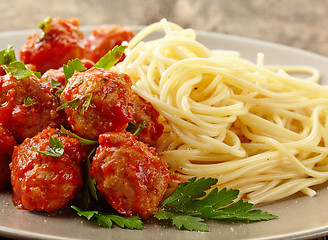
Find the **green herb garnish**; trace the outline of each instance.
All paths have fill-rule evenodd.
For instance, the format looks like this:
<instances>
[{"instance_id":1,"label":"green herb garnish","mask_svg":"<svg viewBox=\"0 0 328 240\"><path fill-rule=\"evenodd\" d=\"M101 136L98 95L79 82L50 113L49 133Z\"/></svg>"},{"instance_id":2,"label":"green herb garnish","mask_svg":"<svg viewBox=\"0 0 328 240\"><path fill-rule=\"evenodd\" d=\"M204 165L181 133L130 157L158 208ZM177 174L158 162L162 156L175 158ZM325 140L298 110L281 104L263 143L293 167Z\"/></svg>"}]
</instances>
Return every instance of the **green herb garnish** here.
<instances>
[{"instance_id":1,"label":"green herb garnish","mask_svg":"<svg viewBox=\"0 0 328 240\"><path fill-rule=\"evenodd\" d=\"M88 95L87 99L83 102L82 106L79 110L80 114L83 115L84 115L85 111L87 111L90 105L90 104L92 97L93 94L91 93L89 94Z\"/></svg>"},{"instance_id":2,"label":"green herb garnish","mask_svg":"<svg viewBox=\"0 0 328 240\"><path fill-rule=\"evenodd\" d=\"M62 110L66 108L70 107L74 110L79 110L79 113L83 116L88 109L89 108L92 97L93 94L91 93L87 95L87 99L85 100L81 106L80 108L79 106L79 102L85 97L77 98L75 99L67 102L59 106L56 110Z\"/></svg>"},{"instance_id":3,"label":"green herb garnish","mask_svg":"<svg viewBox=\"0 0 328 240\"><path fill-rule=\"evenodd\" d=\"M191 231L210 231L204 222L205 218L206 219L233 221L257 221L270 220L278 217L277 216L258 210L252 210L254 205L248 202L241 200L234 202L238 198L239 190L232 189L228 190L225 188L219 191L217 187L211 190L209 194L206 195L205 191L206 191L216 184L218 180L213 178L201 178L199 179L193 178L188 181L180 184L178 188L174 191L172 195L165 199L160 206L161 210L152 213L158 220L171 220L173 224L179 229L184 228Z\"/></svg>"},{"instance_id":4,"label":"green herb garnish","mask_svg":"<svg viewBox=\"0 0 328 240\"><path fill-rule=\"evenodd\" d=\"M126 130L127 131L133 134L134 135L135 135L141 131L146 127L146 121L143 121L137 124L133 123L134 122L129 122L127 127Z\"/></svg>"},{"instance_id":5,"label":"green herb garnish","mask_svg":"<svg viewBox=\"0 0 328 240\"><path fill-rule=\"evenodd\" d=\"M10 73L17 79L21 79L29 76L33 74L34 74L38 77L40 74L37 72L35 72L28 70L23 62L17 61L14 50L12 45L8 45L4 50L0 51L0 64L3 68L7 74Z\"/></svg>"},{"instance_id":6,"label":"green herb garnish","mask_svg":"<svg viewBox=\"0 0 328 240\"><path fill-rule=\"evenodd\" d=\"M39 151L32 147L32 150L45 155L55 157L61 157L64 152L64 146L57 137L52 138L51 136L49 139L49 145L47 150L45 151Z\"/></svg>"},{"instance_id":7,"label":"green herb garnish","mask_svg":"<svg viewBox=\"0 0 328 240\"><path fill-rule=\"evenodd\" d=\"M126 46L120 45L121 46L116 46L111 50L106 53L93 67L106 69L110 69L112 67L120 60L124 53Z\"/></svg>"},{"instance_id":8,"label":"green herb garnish","mask_svg":"<svg viewBox=\"0 0 328 240\"><path fill-rule=\"evenodd\" d=\"M39 104L39 102L38 102L30 97L31 96L26 96L24 100L24 103L23 103L25 107L29 107L33 106L37 104Z\"/></svg>"},{"instance_id":9,"label":"green herb garnish","mask_svg":"<svg viewBox=\"0 0 328 240\"><path fill-rule=\"evenodd\" d=\"M14 50L12 45L8 45L6 48L0 51L0 65L8 65L12 62L13 62L17 61Z\"/></svg>"},{"instance_id":10,"label":"green herb garnish","mask_svg":"<svg viewBox=\"0 0 328 240\"><path fill-rule=\"evenodd\" d=\"M75 110L79 109L78 108L80 99L78 98L67 102L63 104L56 108L58 109L55 110L59 111L57 110L62 110L66 108L70 107Z\"/></svg>"},{"instance_id":11,"label":"green herb garnish","mask_svg":"<svg viewBox=\"0 0 328 240\"><path fill-rule=\"evenodd\" d=\"M90 220L93 218L96 218L99 225L103 227L110 228L113 226L113 222L117 225L122 228L135 229L144 229L143 226L142 222L138 216L127 217L115 214L105 214L98 211L84 211L75 206L71 206L77 213L80 216L82 216Z\"/></svg>"},{"instance_id":12,"label":"green herb garnish","mask_svg":"<svg viewBox=\"0 0 328 240\"><path fill-rule=\"evenodd\" d=\"M98 142L93 140L85 139L64 128L65 127L61 126L61 131L62 131L67 134L73 136L73 137L78 139L81 140L81 145L94 145L98 144Z\"/></svg>"},{"instance_id":13,"label":"green herb garnish","mask_svg":"<svg viewBox=\"0 0 328 240\"><path fill-rule=\"evenodd\" d=\"M38 42L42 41L45 37L45 35L49 32L53 25L51 22L52 22L52 18L49 16L44 19L44 20L40 22L38 26L39 26L39 28L43 31L38 36L36 40Z\"/></svg>"},{"instance_id":14,"label":"green herb garnish","mask_svg":"<svg viewBox=\"0 0 328 240\"><path fill-rule=\"evenodd\" d=\"M52 89L57 87L61 85L62 84L57 81L53 79L51 79L50 86Z\"/></svg>"},{"instance_id":15,"label":"green herb garnish","mask_svg":"<svg viewBox=\"0 0 328 240\"><path fill-rule=\"evenodd\" d=\"M81 60L79 59L72 59L74 60L69 60L67 63L67 65L63 65L63 69L65 78L65 86L67 85L68 79L72 77L75 71L85 71L86 69Z\"/></svg>"}]
</instances>

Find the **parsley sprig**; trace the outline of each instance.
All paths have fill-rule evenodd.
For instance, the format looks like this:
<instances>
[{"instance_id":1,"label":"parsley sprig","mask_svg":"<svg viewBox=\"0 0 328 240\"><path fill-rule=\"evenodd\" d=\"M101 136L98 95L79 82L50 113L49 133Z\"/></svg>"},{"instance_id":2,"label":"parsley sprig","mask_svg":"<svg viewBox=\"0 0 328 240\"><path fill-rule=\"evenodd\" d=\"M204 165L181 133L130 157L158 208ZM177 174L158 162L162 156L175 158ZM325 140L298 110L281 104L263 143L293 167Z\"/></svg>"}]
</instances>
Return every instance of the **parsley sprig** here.
<instances>
[{"instance_id":1,"label":"parsley sprig","mask_svg":"<svg viewBox=\"0 0 328 240\"><path fill-rule=\"evenodd\" d=\"M32 150L45 155L55 157L61 157L64 152L64 146L57 137L50 137L49 140L49 145L47 150L45 151L40 151L33 147L32 146Z\"/></svg>"},{"instance_id":2,"label":"parsley sprig","mask_svg":"<svg viewBox=\"0 0 328 240\"><path fill-rule=\"evenodd\" d=\"M141 123L136 124L132 122L129 122L127 127L126 130L127 131L133 134L134 135L135 135L141 131L145 128L146 128L146 123L148 122L144 121L139 122Z\"/></svg>"},{"instance_id":3,"label":"parsley sprig","mask_svg":"<svg viewBox=\"0 0 328 240\"><path fill-rule=\"evenodd\" d=\"M217 179L211 178L199 178L201 179L192 178L185 182L180 184L178 188L174 191L172 195L165 199L160 206L158 211L153 212L154 217L161 221L164 220L169 220L179 229L185 229L191 231L197 231L206 232L211 231L205 223L206 219L230 221L240 221L247 222L269 220L277 218L277 216L257 209L253 209L254 205L248 202L241 200L236 201L240 190L232 189L227 190L226 187L219 191L217 187L213 188L207 195L206 192L212 188L217 183ZM137 217L128 218L121 215L110 214L97 211L85 211L80 209L75 206L71 207L76 210L78 215L86 217L87 219L96 218L99 225L107 227L112 227L112 221L121 227L133 229L143 229L141 220ZM130 224L117 223L114 219L118 219L123 222L127 222Z\"/></svg>"},{"instance_id":4,"label":"parsley sprig","mask_svg":"<svg viewBox=\"0 0 328 240\"><path fill-rule=\"evenodd\" d=\"M234 201L238 198L239 190L233 189L228 190L225 188L219 191L217 187L213 188L206 196L205 192L211 189L216 184L218 180L213 178L201 178L199 179L193 178L185 182L180 184L178 188L174 191L172 195L165 199L160 206L161 210L157 211L153 213L156 218L160 220L171 220L173 224L179 229L183 228L192 231L210 231L204 222L205 219L236 221L257 221L270 220L278 217L277 216L258 210L252 210L254 205L244 200Z\"/></svg>"},{"instance_id":5,"label":"parsley sprig","mask_svg":"<svg viewBox=\"0 0 328 240\"><path fill-rule=\"evenodd\" d=\"M72 208L76 211L79 216L82 216L90 220L93 218L96 218L99 226L110 228L113 226L113 222L117 225L122 228L135 229L144 229L142 222L139 217L135 216L129 217L127 217L115 214L105 214L101 212L97 211L84 211L73 205Z\"/></svg>"},{"instance_id":6,"label":"parsley sprig","mask_svg":"<svg viewBox=\"0 0 328 240\"><path fill-rule=\"evenodd\" d=\"M0 64L3 68L7 74L10 73L17 79L21 79L29 76L33 74L34 74L39 77L40 73L34 72L27 69L24 63L16 60L15 52L12 45L8 45L6 48L0 51Z\"/></svg>"}]
</instances>

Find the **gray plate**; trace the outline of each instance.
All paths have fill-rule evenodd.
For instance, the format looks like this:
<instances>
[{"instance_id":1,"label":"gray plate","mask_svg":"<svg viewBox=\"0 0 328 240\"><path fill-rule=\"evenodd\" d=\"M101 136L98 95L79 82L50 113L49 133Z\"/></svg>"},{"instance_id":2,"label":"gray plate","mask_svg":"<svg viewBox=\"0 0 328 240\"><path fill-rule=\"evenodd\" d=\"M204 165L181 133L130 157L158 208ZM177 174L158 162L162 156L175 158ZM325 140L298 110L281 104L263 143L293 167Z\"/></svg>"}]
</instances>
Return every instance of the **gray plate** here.
<instances>
[{"instance_id":1,"label":"gray plate","mask_svg":"<svg viewBox=\"0 0 328 240\"><path fill-rule=\"evenodd\" d=\"M146 240L176 240L182 239L197 240L224 239L305 239L319 237L328 234L328 197L327 184L318 187L318 194L312 198L300 194L288 199L270 204L258 206L262 209L278 215L279 219L270 221L245 224L230 224L219 222L208 222L211 232L205 233L183 231L173 228L150 224L145 224L145 230L126 230L115 227L111 229L100 228L95 224L77 216L69 209L64 209L54 214L32 212L15 209L11 202L11 193L0 193L0 236L21 239L94 239L119 240L123 239ZM322 84L328 84L328 58L293 48L251 39L213 33L198 32L198 40L213 49L226 49L239 51L244 58L255 61L258 52L265 53L265 64L276 64L307 65L315 67L322 73ZM8 44L12 44L17 51L31 31L21 31L17 32L0 33L0 50ZM92 27L87 27L83 29L88 33ZM135 31L141 27L132 27Z\"/></svg>"}]
</instances>

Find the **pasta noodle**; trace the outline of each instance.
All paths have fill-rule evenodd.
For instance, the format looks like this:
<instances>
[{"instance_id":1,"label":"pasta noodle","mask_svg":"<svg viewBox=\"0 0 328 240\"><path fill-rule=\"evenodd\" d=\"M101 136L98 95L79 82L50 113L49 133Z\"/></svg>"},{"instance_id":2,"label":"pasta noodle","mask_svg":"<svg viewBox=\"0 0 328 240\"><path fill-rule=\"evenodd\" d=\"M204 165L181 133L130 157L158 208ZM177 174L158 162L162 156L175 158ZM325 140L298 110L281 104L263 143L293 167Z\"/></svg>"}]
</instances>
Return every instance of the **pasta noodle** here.
<instances>
[{"instance_id":1,"label":"pasta noodle","mask_svg":"<svg viewBox=\"0 0 328 240\"><path fill-rule=\"evenodd\" d=\"M185 179L195 176L218 177L218 187L236 188L240 190L240 196L255 204L281 199L300 191L310 196L316 193L310 187L328 181L328 88L319 84L320 74L315 68L300 66L264 66L264 55L259 53L256 64L240 57L238 52L234 51L211 50L196 40L196 33L190 29L185 29L164 19L147 27L137 34L129 43L124 61L117 67L131 76L134 91L148 101L159 111L164 128L164 132L158 143L157 150L163 160L169 164L171 170L178 172ZM159 28L165 32L163 37L151 40L144 39ZM296 76L295 73L307 76Z\"/></svg>"}]
</instances>

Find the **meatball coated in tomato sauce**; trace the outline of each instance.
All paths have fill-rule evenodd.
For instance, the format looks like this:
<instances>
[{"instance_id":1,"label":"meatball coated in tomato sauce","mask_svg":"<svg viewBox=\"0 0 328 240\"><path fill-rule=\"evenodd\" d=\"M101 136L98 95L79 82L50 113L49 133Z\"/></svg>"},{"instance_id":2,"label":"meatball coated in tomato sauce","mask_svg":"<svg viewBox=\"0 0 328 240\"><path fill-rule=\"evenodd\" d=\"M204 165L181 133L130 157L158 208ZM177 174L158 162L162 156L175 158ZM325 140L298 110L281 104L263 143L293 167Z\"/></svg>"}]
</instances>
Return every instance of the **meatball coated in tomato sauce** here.
<instances>
[{"instance_id":1,"label":"meatball coated in tomato sauce","mask_svg":"<svg viewBox=\"0 0 328 240\"><path fill-rule=\"evenodd\" d=\"M51 212L55 211L67 205L75 196L77 192L83 185L82 170L82 158L83 154L80 140L69 136L59 130L51 128L47 128L32 138L28 138L20 145L14 149L10 166L11 174L11 181L13 189L13 195L12 199L15 206L19 209L24 209ZM34 150L47 151L49 147L49 143L50 137L54 138L58 138L64 147L64 153L58 157L48 156Z\"/></svg>"},{"instance_id":2,"label":"meatball coated in tomato sauce","mask_svg":"<svg viewBox=\"0 0 328 240\"><path fill-rule=\"evenodd\" d=\"M65 75L63 69L63 67L62 67L58 69L50 69L45 72L42 76L41 78L43 83L50 87L51 91L55 96L56 94L56 92L60 89L64 89L65 87ZM86 69L90 69L94 64L94 62L87 60L83 59L85 60L81 60L83 64ZM58 83L58 86L51 85L52 80L53 80Z\"/></svg>"},{"instance_id":3,"label":"meatball coated in tomato sauce","mask_svg":"<svg viewBox=\"0 0 328 240\"><path fill-rule=\"evenodd\" d=\"M39 72L43 73L49 69L56 69L67 63L68 60L76 58L83 58L84 54L84 34L79 28L79 22L76 18L68 19L57 18L53 19L50 19L42 24L41 30L29 36L27 40L20 49L20 58L23 63L35 65Z\"/></svg>"},{"instance_id":4,"label":"meatball coated in tomato sauce","mask_svg":"<svg viewBox=\"0 0 328 240\"><path fill-rule=\"evenodd\" d=\"M93 159L90 175L95 178L99 192L105 198L108 203L120 213L129 216L137 215L143 218L149 218L152 211L155 211L160 203L167 188L170 177L167 164L158 157L153 148L148 148L144 143L137 141L131 133L127 132L112 132L100 135L99 140L99 146Z\"/></svg>"},{"instance_id":5,"label":"meatball coated in tomato sauce","mask_svg":"<svg viewBox=\"0 0 328 240\"><path fill-rule=\"evenodd\" d=\"M17 142L21 143L25 138L34 136L48 126L57 127L62 123L63 113L57 112L58 102L55 96L50 93L50 88L43 85L35 75L31 75L21 79L17 79L11 74L7 74L4 76L0 76L0 121L9 131L13 135Z\"/></svg>"},{"instance_id":6,"label":"meatball coated in tomato sauce","mask_svg":"<svg viewBox=\"0 0 328 240\"><path fill-rule=\"evenodd\" d=\"M13 137L10 134L0 123L0 190L2 190L9 186L10 180L10 172L9 165L11 161L11 156L14 148L17 144Z\"/></svg>"},{"instance_id":7,"label":"meatball coated in tomato sauce","mask_svg":"<svg viewBox=\"0 0 328 240\"><path fill-rule=\"evenodd\" d=\"M131 81L128 75L113 71L97 68L92 68L84 72L75 72L73 76L70 78L66 87L60 96L61 104L66 104L65 112L66 112L68 124L77 135L89 139L97 139L100 134L109 131L124 131L131 120L134 112L130 99L132 95Z\"/></svg>"},{"instance_id":8,"label":"meatball coated in tomato sauce","mask_svg":"<svg viewBox=\"0 0 328 240\"><path fill-rule=\"evenodd\" d=\"M93 30L91 35L86 39L85 52L85 58L96 62L110 50L116 46L121 45L123 41L130 41L135 35L133 31L121 25L103 25L98 27Z\"/></svg>"},{"instance_id":9,"label":"meatball coated in tomato sauce","mask_svg":"<svg viewBox=\"0 0 328 240\"><path fill-rule=\"evenodd\" d=\"M155 146L156 143L159 137L162 135L164 126L158 121L159 114L150 103L140 97L136 94L135 93L131 99L132 103L133 101L135 113L133 116L133 120L131 121L135 124L140 124L141 122L145 122L145 128L139 132L135 134L136 139L145 143L149 146Z\"/></svg>"}]
</instances>

